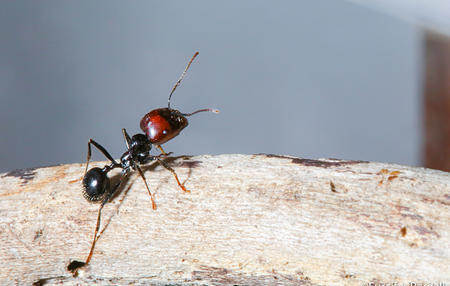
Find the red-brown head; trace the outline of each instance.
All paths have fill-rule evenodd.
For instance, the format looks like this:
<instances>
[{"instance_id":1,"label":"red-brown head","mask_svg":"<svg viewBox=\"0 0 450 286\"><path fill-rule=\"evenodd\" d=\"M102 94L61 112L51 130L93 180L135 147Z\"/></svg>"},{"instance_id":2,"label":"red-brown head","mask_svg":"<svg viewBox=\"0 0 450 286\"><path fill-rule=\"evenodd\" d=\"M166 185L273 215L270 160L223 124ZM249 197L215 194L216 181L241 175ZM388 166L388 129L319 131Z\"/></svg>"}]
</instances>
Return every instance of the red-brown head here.
<instances>
[{"instance_id":1,"label":"red-brown head","mask_svg":"<svg viewBox=\"0 0 450 286\"><path fill-rule=\"evenodd\" d=\"M215 109L201 109L196 111L192 113L186 114L174 109L168 108L160 108L152 111L148 113L142 118L140 123L140 127L144 132L147 136L148 140L153 144L160 145L170 140L175 137L188 125L188 121L186 117L201 112L209 111L210 112L218 113L219 111Z\"/></svg>"},{"instance_id":2,"label":"red-brown head","mask_svg":"<svg viewBox=\"0 0 450 286\"><path fill-rule=\"evenodd\" d=\"M170 101L172 95L181 82L192 62L198 54L198 52L196 52L190 61L179 79L174 86L169 96L167 108L161 108L153 110L145 115L141 120L140 127L145 133L149 141L153 144L160 145L170 140L178 135L188 124L187 117L197 113L207 111L216 113L220 112L216 109L201 109L191 113L181 113L180 111L170 108Z\"/></svg>"},{"instance_id":3,"label":"red-brown head","mask_svg":"<svg viewBox=\"0 0 450 286\"><path fill-rule=\"evenodd\" d=\"M178 135L188 124L188 120L177 110L166 108L160 108L152 111L148 113L142 118L140 123L140 127L145 133L147 137L152 144L160 145L168 141Z\"/></svg>"}]
</instances>

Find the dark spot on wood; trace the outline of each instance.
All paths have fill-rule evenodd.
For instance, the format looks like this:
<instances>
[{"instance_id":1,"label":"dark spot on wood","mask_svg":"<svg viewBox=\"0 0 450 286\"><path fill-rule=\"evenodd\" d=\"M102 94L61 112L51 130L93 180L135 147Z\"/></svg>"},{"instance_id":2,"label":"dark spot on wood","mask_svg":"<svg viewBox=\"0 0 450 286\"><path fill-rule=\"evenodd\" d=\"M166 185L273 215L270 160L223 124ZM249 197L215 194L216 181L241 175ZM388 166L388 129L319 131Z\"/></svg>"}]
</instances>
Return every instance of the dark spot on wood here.
<instances>
[{"instance_id":1,"label":"dark spot on wood","mask_svg":"<svg viewBox=\"0 0 450 286\"><path fill-rule=\"evenodd\" d=\"M32 283L34 284L31 285L36 286L42 286L46 284L47 284L47 283L49 279L45 278L41 279L40 279Z\"/></svg>"},{"instance_id":2,"label":"dark spot on wood","mask_svg":"<svg viewBox=\"0 0 450 286\"><path fill-rule=\"evenodd\" d=\"M56 276L54 277L42 278L32 283L33 286L42 286L47 284L50 282L53 284L65 284L63 283L68 281L67 280L68 277L64 276Z\"/></svg>"},{"instance_id":3,"label":"dark spot on wood","mask_svg":"<svg viewBox=\"0 0 450 286\"><path fill-rule=\"evenodd\" d=\"M432 235L436 237L437 238L441 237L440 236L438 233L432 230L422 226L416 226L418 225L414 226L413 225L414 230L419 234L424 236L427 235Z\"/></svg>"},{"instance_id":4,"label":"dark spot on wood","mask_svg":"<svg viewBox=\"0 0 450 286\"><path fill-rule=\"evenodd\" d=\"M403 217L404 218L408 218L413 220L420 221L424 220L424 217L418 214L414 213L414 210L409 207L404 206L400 205L395 205L394 208L398 211L399 215Z\"/></svg>"},{"instance_id":5,"label":"dark spot on wood","mask_svg":"<svg viewBox=\"0 0 450 286\"><path fill-rule=\"evenodd\" d=\"M407 228L406 227L402 227L400 231L400 232L403 238L404 237L405 237L407 233Z\"/></svg>"},{"instance_id":6,"label":"dark spot on wood","mask_svg":"<svg viewBox=\"0 0 450 286\"><path fill-rule=\"evenodd\" d=\"M27 168L23 169L19 169L13 170L5 174L3 177L14 177L22 179L23 181L22 185L24 185L26 184L33 179L36 173L36 168Z\"/></svg>"},{"instance_id":7,"label":"dark spot on wood","mask_svg":"<svg viewBox=\"0 0 450 286\"><path fill-rule=\"evenodd\" d=\"M414 242L410 243L409 246L413 248L417 248L418 246L418 244Z\"/></svg>"},{"instance_id":8,"label":"dark spot on wood","mask_svg":"<svg viewBox=\"0 0 450 286\"><path fill-rule=\"evenodd\" d=\"M42 229L38 229L40 230L36 231L35 236L34 235L33 241L35 241L41 237L43 233L43 230Z\"/></svg>"},{"instance_id":9,"label":"dark spot on wood","mask_svg":"<svg viewBox=\"0 0 450 286\"><path fill-rule=\"evenodd\" d=\"M269 158L274 158L289 159L293 159L293 157L286 156L282 155L271 154L257 153L259 154L255 154L253 155L260 156L265 156Z\"/></svg>"},{"instance_id":10,"label":"dark spot on wood","mask_svg":"<svg viewBox=\"0 0 450 286\"><path fill-rule=\"evenodd\" d=\"M201 161L184 161L180 166L180 167L195 168L199 166L203 162Z\"/></svg>"},{"instance_id":11,"label":"dark spot on wood","mask_svg":"<svg viewBox=\"0 0 450 286\"><path fill-rule=\"evenodd\" d=\"M299 158L281 155L271 154L263 154L259 153L261 154L256 154L254 155L261 156L265 156L271 158L273 158L290 159L292 163L306 166L319 167L325 168L337 166L341 166L355 164L368 163L368 161L350 160L328 159L323 160L309 159Z\"/></svg>"},{"instance_id":12,"label":"dark spot on wood","mask_svg":"<svg viewBox=\"0 0 450 286\"><path fill-rule=\"evenodd\" d=\"M336 187L334 183L331 181L330 182L330 187L332 192L337 193Z\"/></svg>"},{"instance_id":13,"label":"dark spot on wood","mask_svg":"<svg viewBox=\"0 0 450 286\"><path fill-rule=\"evenodd\" d=\"M410 211L410 208L405 206L400 205L396 205L395 208L399 211Z\"/></svg>"},{"instance_id":14,"label":"dark spot on wood","mask_svg":"<svg viewBox=\"0 0 450 286\"><path fill-rule=\"evenodd\" d=\"M230 269L202 266L199 270L192 271L192 279L202 284L211 285L313 285L309 278L302 279L297 276L280 274L273 271L273 274L261 275L248 275L241 273L228 270Z\"/></svg>"},{"instance_id":15,"label":"dark spot on wood","mask_svg":"<svg viewBox=\"0 0 450 286\"><path fill-rule=\"evenodd\" d=\"M347 273L344 272L341 276L342 278L346 279L355 278L355 275Z\"/></svg>"},{"instance_id":16,"label":"dark spot on wood","mask_svg":"<svg viewBox=\"0 0 450 286\"><path fill-rule=\"evenodd\" d=\"M444 199L434 199L427 197L422 197L422 201L430 204L437 203L439 203L448 206L450 205L450 200L449 202L450 197L447 193L445 196L444 194Z\"/></svg>"},{"instance_id":17,"label":"dark spot on wood","mask_svg":"<svg viewBox=\"0 0 450 286\"><path fill-rule=\"evenodd\" d=\"M301 271L296 271L296 275L302 280L306 280L307 281L312 280Z\"/></svg>"},{"instance_id":18,"label":"dark spot on wood","mask_svg":"<svg viewBox=\"0 0 450 286\"><path fill-rule=\"evenodd\" d=\"M320 167L324 168L342 166L354 164L367 163L363 161L347 161L343 160L337 161L327 161L323 160L307 159L294 158L293 160L292 158L292 163L299 164L306 166Z\"/></svg>"},{"instance_id":19,"label":"dark spot on wood","mask_svg":"<svg viewBox=\"0 0 450 286\"><path fill-rule=\"evenodd\" d=\"M410 218L414 220L420 221L424 219L424 217L420 215L416 214L410 214L400 213L401 216L405 218Z\"/></svg>"}]
</instances>

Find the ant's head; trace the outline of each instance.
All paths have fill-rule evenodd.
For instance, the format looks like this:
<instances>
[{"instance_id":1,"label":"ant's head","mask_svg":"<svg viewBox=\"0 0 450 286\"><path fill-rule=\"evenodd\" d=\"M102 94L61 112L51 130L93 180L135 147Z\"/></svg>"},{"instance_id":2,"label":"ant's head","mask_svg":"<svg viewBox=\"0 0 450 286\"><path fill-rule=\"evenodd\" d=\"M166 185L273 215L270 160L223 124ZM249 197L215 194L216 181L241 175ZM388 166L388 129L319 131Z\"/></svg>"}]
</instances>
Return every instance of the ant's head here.
<instances>
[{"instance_id":1,"label":"ant's head","mask_svg":"<svg viewBox=\"0 0 450 286\"><path fill-rule=\"evenodd\" d=\"M188 120L185 118L200 112L211 112L218 113L218 109L201 109L191 113L183 113L170 107L171 98L173 93L180 84L195 57L200 53L196 52L190 61L169 95L167 108L162 108L156 109L146 114L141 120L140 125L141 129L145 132L149 141L153 144L161 145L175 137L188 125Z\"/></svg>"}]
</instances>

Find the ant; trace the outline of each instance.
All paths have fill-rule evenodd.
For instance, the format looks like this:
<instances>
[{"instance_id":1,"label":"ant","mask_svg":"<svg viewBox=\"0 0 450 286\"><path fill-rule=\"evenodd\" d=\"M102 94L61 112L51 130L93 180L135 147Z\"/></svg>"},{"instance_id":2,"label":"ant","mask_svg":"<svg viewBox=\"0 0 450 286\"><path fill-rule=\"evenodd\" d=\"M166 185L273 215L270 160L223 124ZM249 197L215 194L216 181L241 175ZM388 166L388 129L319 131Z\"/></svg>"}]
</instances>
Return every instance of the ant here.
<instances>
[{"instance_id":1,"label":"ant","mask_svg":"<svg viewBox=\"0 0 450 286\"><path fill-rule=\"evenodd\" d=\"M78 269L87 265L92 258L95 245L98 239L97 235L100 227L101 215L102 207L113 197L126 176L132 171L137 171L143 180L151 199L153 211L157 209L154 197L148 186L145 176L140 166L156 160L161 165L172 173L179 187L185 192L190 192L179 180L175 171L164 161L161 158L172 154L164 151L160 145L170 140L175 137L188 125L188 120L185 118L200 112L211 112L218 113L219 111L215 109L201 109L191 113L183 113L170 107L171 98L173 93L180 84L191 64L199 53L197 51L191 59L170 93L168 99L168 107L156 109L149 112L140 120L140 127L146 134L137 134L131 137L131 138L124 127L122 130L127 149L120 158L119 162L114 159L104 147L91 138L88 143L87 162L84 176L82 181L84 197L91 202L100 202L94 236L90 251L85 262L73 260L66 268L76 276ZM91 145L97 148L111 163L106 165L102 168L95 167L88 170L88 167L91 156ZM122 171L119 181L111 187L110 179L107 175L110 171L119 167ZM156 156L149 155L153 144L160 149L161 154Z\"/></svg>"}]
</instances>

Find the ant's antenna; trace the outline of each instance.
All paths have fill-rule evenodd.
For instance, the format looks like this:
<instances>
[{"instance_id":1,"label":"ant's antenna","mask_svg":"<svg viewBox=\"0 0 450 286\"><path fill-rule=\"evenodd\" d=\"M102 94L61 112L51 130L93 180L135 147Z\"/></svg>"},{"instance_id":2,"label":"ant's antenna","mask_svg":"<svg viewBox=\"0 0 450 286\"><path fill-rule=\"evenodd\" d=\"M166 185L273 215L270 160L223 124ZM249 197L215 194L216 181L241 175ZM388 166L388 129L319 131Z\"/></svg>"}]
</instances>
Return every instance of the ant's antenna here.
<instances>
[{"instance_id":1,"label":"ant's antenna","mask_svg":"<svg viewBox=\"0 0 450 286\"><path fill-rule=\"evenodd\" d=\"M168 109L170 109L170 103L171 97L174 92L176 89L180 84L185 75L191 64L196 57L199 53L200 52L196 52L191 59L185 69L176 83L173 88L170 94L169 93L168 104Z\"/></svg>"},{"instance_id":2,"label":"ant's antenna","mask_svg":"<svg viewBox=\"0 0 450 286\"><path fill-rule=\"evenodd\" d=\"M200 112L208 112L219 113L219 110L218 109L214 109L209 108L205 109L202 109L195 111L191 113L181 113L181 115L186 116L190 116Z\"/></svg>"}]
</instances>

